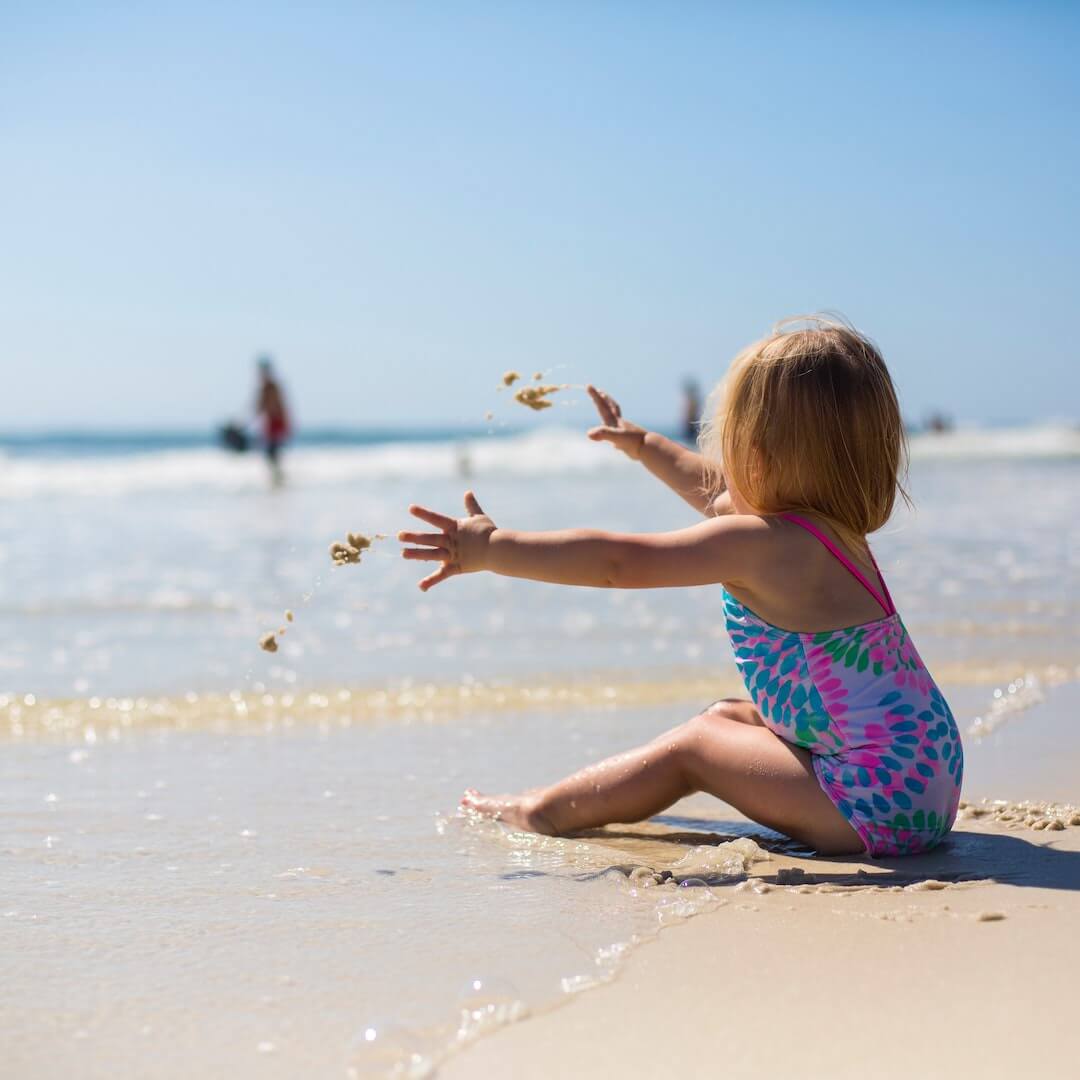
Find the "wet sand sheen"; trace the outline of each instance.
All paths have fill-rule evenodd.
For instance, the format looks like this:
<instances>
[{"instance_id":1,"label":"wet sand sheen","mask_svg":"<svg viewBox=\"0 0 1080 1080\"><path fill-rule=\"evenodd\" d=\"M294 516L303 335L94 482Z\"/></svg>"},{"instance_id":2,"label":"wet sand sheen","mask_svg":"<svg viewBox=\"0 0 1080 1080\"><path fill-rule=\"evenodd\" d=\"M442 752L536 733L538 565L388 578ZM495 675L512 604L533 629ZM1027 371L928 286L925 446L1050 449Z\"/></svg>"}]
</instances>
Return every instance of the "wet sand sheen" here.
<instances>
[{"instance_id":1,"label":"wet sand sheen","mask_svg":"<svg viewBox=\"0 0 1080 1080\"><path fill-rule=\"evenodd\" d=\"M735 673L714 674L709 668L676 668L646 680L630 680L622 673L582 673L571 679L532 682L464 680L454 683L405 681L397 686L328 686L304 690L204 692L167 697L143 695L130 697L42 698L32 694L0 694L0 738L23 741L116 738L127 732L170 729L262 733L311 725L341 727L366 724L405 722L452 722L476 713L505 713L536 709L561 710L662 705L702 707L724 696L745 696L745 689ZM1043 698L1032 694L1031 685L1053 688L1080 679L1080 665L1057 663L1036 665L998 665L977 661L936 665L935 674L945 688L1001 686L1001 715L995 717L993 707L972 723L958 715L964 737L989 734L1006 719ZM277 649L273 632L264 636Z\"/></svg>"}]
</instances>

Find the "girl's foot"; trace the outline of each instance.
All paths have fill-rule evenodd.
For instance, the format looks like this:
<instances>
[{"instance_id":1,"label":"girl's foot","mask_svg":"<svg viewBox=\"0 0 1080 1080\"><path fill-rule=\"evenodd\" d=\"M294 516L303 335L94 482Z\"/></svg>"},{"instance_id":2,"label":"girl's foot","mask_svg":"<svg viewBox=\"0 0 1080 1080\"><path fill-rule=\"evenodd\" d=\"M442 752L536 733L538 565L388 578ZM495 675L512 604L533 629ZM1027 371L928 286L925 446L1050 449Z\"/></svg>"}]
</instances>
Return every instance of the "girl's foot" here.
<instances>
[{"instance_id":1,"label":"girl's foot","mask_svg":"<svg viewBox=\"0 0 1080 1080\"><path fill-rule=\"evenodd\" d=\"M489 818L500 821L515 829L553 836L558 832L551 823L536 807L536 799L531 793L523 795L503 795L489 796L481 794L475 789L467 789L461 800L461 805L467 809Z\"/></svg>"}]
</instances>

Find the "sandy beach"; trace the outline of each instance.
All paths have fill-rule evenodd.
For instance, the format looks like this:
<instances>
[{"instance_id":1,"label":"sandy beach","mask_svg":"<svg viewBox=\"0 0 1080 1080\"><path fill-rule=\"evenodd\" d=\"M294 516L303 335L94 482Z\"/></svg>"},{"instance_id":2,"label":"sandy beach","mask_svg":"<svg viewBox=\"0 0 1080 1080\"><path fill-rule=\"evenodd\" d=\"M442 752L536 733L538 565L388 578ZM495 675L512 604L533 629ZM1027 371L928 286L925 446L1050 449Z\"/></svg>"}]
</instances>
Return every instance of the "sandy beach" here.
<instances>
[{"instance_id":1,"label":"sandy beach","mask_svg":"<svg viewBox=\"0 0 1080 1080\"><path fill-rule=\"evenodd\" d=\"M618 978L558 1008L503 1029L467 1048L439 1072L445 1079L508 1076L529 1080L555 1076L596 1078L762 1076L788 1073L853 1077L1076 1075L1076 973L1080 965L1080 828L1053 831L1005 828L983 818L968 817L954 832L946 848L929 855L871 865L777 855L752 867L746 881L725 890L721 908L667 929L628 958Z\"/></svg>"}]
</instances>

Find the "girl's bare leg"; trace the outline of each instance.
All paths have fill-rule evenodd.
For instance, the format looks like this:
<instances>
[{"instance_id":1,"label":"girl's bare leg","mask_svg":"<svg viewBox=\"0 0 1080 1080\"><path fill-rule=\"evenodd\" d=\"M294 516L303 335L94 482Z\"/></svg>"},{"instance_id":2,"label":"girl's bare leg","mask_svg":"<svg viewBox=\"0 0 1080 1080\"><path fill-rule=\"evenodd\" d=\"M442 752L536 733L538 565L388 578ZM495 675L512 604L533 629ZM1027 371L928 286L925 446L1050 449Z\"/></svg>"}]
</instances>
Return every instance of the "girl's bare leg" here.
<instances>
[{"instance_id":1,"label":"girl's bare leg","mask_svg":"<svg viewBox=\"0 0 1080 1080\"><path fill-rule=\"evenodd\" d=\"M655 815L688 794L701 790L724 800L755 821L800 840L827 854L857 853L865 850L856 832L820 788L807 752L784 741L764 726L753 704L743 701L724 701L644 746L586 768L549 787L516 796L483 796L472 790L465 792L463 805L522 829L556 835L614 823L636 822Z\"/></svg>"}]
</instances>

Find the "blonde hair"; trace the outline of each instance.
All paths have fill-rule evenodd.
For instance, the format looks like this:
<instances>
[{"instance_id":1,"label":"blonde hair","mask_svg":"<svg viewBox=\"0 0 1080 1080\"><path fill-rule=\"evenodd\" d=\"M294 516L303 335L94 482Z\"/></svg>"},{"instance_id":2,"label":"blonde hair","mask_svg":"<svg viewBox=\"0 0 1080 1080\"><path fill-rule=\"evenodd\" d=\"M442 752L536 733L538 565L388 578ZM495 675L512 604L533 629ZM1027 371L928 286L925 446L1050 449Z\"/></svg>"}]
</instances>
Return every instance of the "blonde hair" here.
<instances>
[{"instance_id":1,"label":"blonde hair","mask_svg":"<svg viewBox=\"0 0 1080 1080\"><path fill-rule=\"evenodd\" d=\"M726 376L713 393L699 437L700 448L715 472L714 491L723 491L723 475L755 512L765 515L787 512L815 514L826 520L846 543L860 548L866 536L883 526L891 515L898 492L910 503L902 481L906 477L907 443L895 390L881 353L873 343L847 323L824 315L783 320L771 335L745 348L735 357ZM810 324L793 329L792 323Z\"/></svg>"}]
</instances>

